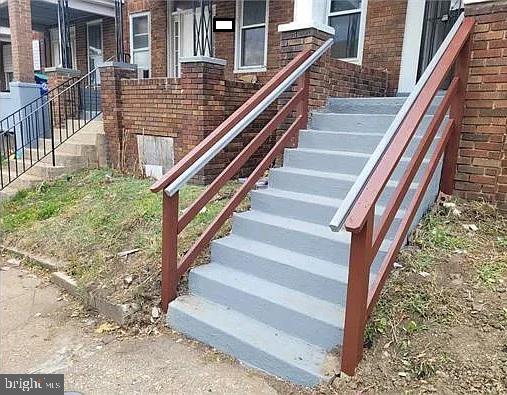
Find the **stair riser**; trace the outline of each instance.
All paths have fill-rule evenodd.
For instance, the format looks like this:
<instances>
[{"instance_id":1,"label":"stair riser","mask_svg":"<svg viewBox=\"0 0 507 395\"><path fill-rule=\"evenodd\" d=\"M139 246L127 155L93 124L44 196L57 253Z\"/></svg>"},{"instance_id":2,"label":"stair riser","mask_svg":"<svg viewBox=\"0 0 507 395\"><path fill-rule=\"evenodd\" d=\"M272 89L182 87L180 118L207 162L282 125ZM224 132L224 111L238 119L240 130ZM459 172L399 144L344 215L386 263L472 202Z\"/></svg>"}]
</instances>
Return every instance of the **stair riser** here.
<instances>
[{"instance_id":1,"label":"stair riser","mask_svg":"<svg viewBox=\"0 0 507 395\"><path fill-rule=\"evenodd\" d=\"M307 132L301 131L299 139L299 148L315 149L335 151L345 151L358 153L371 154L375 151L383 136L370 135L372 136L364 135L344 134L322 133L314 131ZM420 137L415 137L411 142L407 148L404 156L409 157L413 155L420 143ZM434 145L439 139L435 139L433 143Z\"/></svg>"},{"instance_id":2,"label":"stair riser","mask_svg":"<svg viewBox=\"0 0 507 395\"><path fill-rule=\"evenodd\" d=\"M92 157L96 156L97 149L95 143L90 142L88 143L75 142L73 137L72 141L68 141L61 145L57 146L55 151L59 153L70 154L68 155L87 156ZM46 139L46 152L51 149L51 141ZM39 150L42 151L44 150L44 141L40 139L39 146Z\"/></svg>"},{"instance_id":3,"label":"stair riser","mask_svg":"<svg viewBox=\"0 0 507 395\"><path fill-rule=\"evenodd\" d=\"M334 326L290 309L286 307L244 292L236 288L212 280L199 275L191 271L189 278L189 289L192 294L200 296L216 303L222 304L284 332L326 349L329 349L341 343L342 339L342 328L338 326Z\"/></svg>"},{"instance_id":4,"label":"stair riser","mask_svg":"<svg viewBox=\"0 0 507 395\"><path fill-rule=\"evenodd\" d=\"M380 101L366 101L358 102L354 101L353 103L345 100L336 100L330 99L326 107L326 111L345 114L391 114L396 115L400 110L403 104L404 100L394 99L387 100L387 104ZM439 103L437 103L430 106L427 112L428 115L435 113Z\"/></svg>"},{"instance_id":5,"label":"stair riser","mask_svg":"<svg viewBox=\"0 0 507 395\"><path fill-rule=\"evenodd\" d=\"M372 133L385 133L393 122L395 115L379 115L357 114L339 114L323 113L313 112L310 124L312 129L324 130L326 131L349 132ZM422 121L418 133L422 133L426 128L431 120L432 116L427 114Z\"/></svg>"},{"instance_id":6,"label":"stair riser","mask_svg":"<svg viewBox=\"0 0 507 395\"><path fill-rule=\"evenodd\" d=\"M69 170L65 168L59 167L51 167L41 166L34 164L31 168L26 171L26 173L34 176L39 177L45 180L52 180L57 178L69 172ZM18 170L22 171L22 167L20 165ZM28 161L26 163L26 169L29 165Z\"/></svg>"},{"instance_id":7,"label":"stair riser","mask_svg":"<svg viewBox=\"0 0 507 395\"><path fill-rule=\"evenodd\" d=\"M272 225L250 220L243 217L235 216L233 222L233 233L246 238L250 238L264 243L291 250L300 253L346 266L349 254L349 244L344 242L297 231L286 229Z\"/></svg>"},{"instance_id":8,"label":"stair riser","mask_svg":"<svg viewBox=\"0 0 507 395\"><path fill-rule=\"evenodd\" d=\"M94 158L84 155L63 155L59 152L55 152L55 162L56 166L63 166L67 167L71 169L76 169L89 168L92 163L96 162L96 157ZM39 152L39 161L48 164L52 164L53 162L52 154L50 153L43 157L42 158L43 152L42 148ZM37 150L32 150L32 159L34 162L37 161ZM25 149L25 157L27 162L31 161L30 160L30 151Z\"/></svg>"},{"instance_id":9,"label":"stair riser","mask_svg":"<svg viewBox=\"0 0 507 395\"><path fill-rule=\"evenodd\" d=\"M338 209L331 206L299 200L288 199L252 191L251 198L251 205L252 209L275 215L291 218L327 226ZM381 216L377 209L375 221L379 221ZM402 220L398 218L394 222L398 224Z\"/></svg>"},{"instance_id":10,"label":"stair riser","mask_svg":"<svg viewBox=\"0 0 507 395\"><path fill-rule=\"evenodd\" d=\"M359 175L366 164L369 158L343 155L336 155L317 152L312 152L295 149L287 149L284 155L284 166L303 169L343 174ZM396 168L393 174L392 179L396 181L400 179L408 165L408 159L403 159ZM414 181L417 182L423 174L419 172Z\"/></svg>"},{"instance_id":11,"label":"stair riser","mask_svg":"<svg viewBox=\"0 0 507 395\"><path fill-rule=\"evenodd\" d=\"M302 385L312 386L318 384L323 378L298 368L294 365L262 351L249 344L243 342L231 334L227 333L194 318L178 310L169 308L167 319L167 324L172 328L180 332L191 334L191 337L213 347L242 361L246 364L296 383Z\"/></svg>"},{"instance_id":12,"label":"stair riser","mask_svg":"<svg viewBox=\"0 0 507 395\"><path fill-rule=\"evenodd\" d=\"M212 254L213 260L229 267L251 274L255 276L275 283L279 285L299 291L315 297L323 299L333 303L344 300L346 293L346 284L332 279L290 266L285 265L278 262L274 256L272 260L257 256L231 247L216 243L212 243Z\"/></svg>"},{"instance_id":13,"label":"stair riser","mask_svg":"<svg viewBox=\"0 0 507 395\"><path fill-rule=\"evenodd\" d=\"M31 187L40 183L42 181L35 181L31 179L27 179L22 176L14 180L9 183L9 187L15 187L17 190L22 189L26 189ZM8 178L6 174L4 172L4 177L3 179L5 185L8 181ZM13 175L14 177L14 173L13 171L11 178L11 180Z\"/></svg>"},{"instance_id":14,"label":"stair riser","mask_svg":"<svg viewBox=\"0 0 507 395\"><path fill-rule=\"evenodd\" d=\"M279 171L272 169L269 175L269 185L275 188L295 192L313 194L338 199L344 199L353 184L353 181L339 180L333 178L321 177L315 177L310 175L284 172ZM388 184L379 198L378 204L385 206L394 192L395 188L392 184ZM415 192L412 188L407 193L411 195ZM402 205L402 208L406 208L406 205Z\"/></svg>"}]
</instances>

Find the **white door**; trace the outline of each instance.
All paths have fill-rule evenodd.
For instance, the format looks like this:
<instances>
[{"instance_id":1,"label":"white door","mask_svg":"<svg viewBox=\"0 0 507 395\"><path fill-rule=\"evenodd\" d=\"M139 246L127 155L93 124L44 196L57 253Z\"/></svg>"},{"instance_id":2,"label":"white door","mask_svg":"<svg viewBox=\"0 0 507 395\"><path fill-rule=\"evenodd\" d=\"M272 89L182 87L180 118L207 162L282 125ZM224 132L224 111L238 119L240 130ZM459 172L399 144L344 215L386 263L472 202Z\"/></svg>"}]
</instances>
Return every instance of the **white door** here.
<instances>
[{"instance_id":1,"label":"white door","mask_svg":"<svg viewBox=\"0 0 507 395\"><path fill-rule=\"evenodd\" d=\"M103 56L102 26L102 21L88 23L87 28L88 56L88 70L89 72L93 70L102 65L104 61ZM90 84L100 84L100 74L97 69L90 77Z\"/></svg>"}]
</instances>

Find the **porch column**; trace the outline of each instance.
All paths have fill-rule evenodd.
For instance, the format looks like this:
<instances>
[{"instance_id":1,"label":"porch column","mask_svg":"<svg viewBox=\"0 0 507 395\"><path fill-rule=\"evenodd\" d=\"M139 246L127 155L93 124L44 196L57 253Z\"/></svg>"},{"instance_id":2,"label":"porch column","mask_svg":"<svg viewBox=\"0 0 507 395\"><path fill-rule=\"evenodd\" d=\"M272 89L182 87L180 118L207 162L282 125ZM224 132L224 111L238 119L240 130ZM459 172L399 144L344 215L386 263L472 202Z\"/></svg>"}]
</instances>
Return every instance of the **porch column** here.
<instances>
[{"instance_id":1,"label":"porch column","mask_svg":"<svg viewBox=\"0 0 507 395\"><path fill-rule=\"evenodd\" d=\"M182 125L179 136L175 143L175 158L177 162L182 158L225 120L225 77L224 72L226 61L219 59L202 56L181 59L181 75L182 103L185 107L182 116ZM226 160L223 151L193 178L192 182L199 184L206 184L210 182L224 169Z\"/></svg>"},{"instance_id":2,"label":"porch column","mask_svg":"<svg viewBox=\"0 0 507 395\"><path fill-rule=\"evenodd\" d=\"M13 67L14 81L23 82L34 82L33 58L32 45L32 31L31 4L31 0L8 0L9 21L11 36L12 62Z\"/></svg>"},{"instance_id":3,"label":"porch column","mask_svg":"<svg viewBox=\"0 0 507 395\"><path fill-rule=\"evenodd\" d=\"M103 126L105 134L106 146L107 164L111 167L124 170L136 170L134 169L126 169L124 165L128 163L132 164L138 162L135 160L126 160L125 155L137 155L137 150L133 148L136 142L132 139L132 135L126 135L123 128L122 117L122 110L121 91L122 79L135 79L137 75L137 66L132 64L117 62L107 62L99 66L101 85L101 98L103 105Z\"/></svg>"}]
</instances>

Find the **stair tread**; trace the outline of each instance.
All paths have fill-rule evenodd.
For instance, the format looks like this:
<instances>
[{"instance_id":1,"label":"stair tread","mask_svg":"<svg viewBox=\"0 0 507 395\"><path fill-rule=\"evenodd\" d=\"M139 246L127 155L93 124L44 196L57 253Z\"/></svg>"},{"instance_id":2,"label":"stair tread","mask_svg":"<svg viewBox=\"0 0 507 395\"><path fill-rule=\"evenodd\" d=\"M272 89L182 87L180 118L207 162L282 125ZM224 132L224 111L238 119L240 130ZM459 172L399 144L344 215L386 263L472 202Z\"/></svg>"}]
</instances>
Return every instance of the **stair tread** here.
<instances>
[{"instance_id":1,"label":"stair tread","mask_svg":"<svg viewBox=\"0 0 507 395\"><path fill-rule=\"evenodd\" d=\"M338 232L334 232L327 226L304 221L297 219L284 217L252 209L251 210L234 214L234 218L241 218L262 223L265 224L300 232L342 243L350 243L350 234L343 230Z\"/></svg>"},{"instance_id":2,"label":"stair tread","mask_svg":"<svg viewBox=\"0 0 507 395\"><path fill-rule=\"evenodd\" d=\"M342 306L312 296L274 283L255 276L226 266L212 261L210 264L199 266L192 270L193 275L198 275L251 295L257 298L263 299L298 313L339 328L343 328L344 310Z\"/></svg>"},{"instance_id":3,"label":"stair tread","mask_svg":"<svg viewBox=\"0 0 507 395\"><path fill-rule=\"evenodd\" d=\"M176 312L182 312L195 320L206 324L207 326L233 337L242 343L255 349L260 350L262 354L275 357L280 360L316 376L322 376L321 368L326 358L326 353L322 348L308 343L296 337L292 336L243 314L237 311L195 295L185 295L179 297L169 305L168 320L169 324L174 323L178 326ZM192 329L187 332L191 337L201 338L209 338L210 344L241 359L243 357L248 364L268 370L269 366L263 364L269 364L265 357L259 357L251 356L254 360L244 358L243 354L248 352L237 347L231 346L227 341L223 340L223 344L216 344L222 338L214 332L203 328L199 331L193 324Z\"/></svg>"},{"instance_id":4,"label":"stair tread","mask_svg":"<svg viewBox=\"0 0 507 395\"><path fill-rule=\"evenodd\" d=\"M332 136L339 135L348 135L367 136L369 137L374 136L382 137L386 134L384 133L370 133L366 132L348 131L335 131L323 129L306 128L308 129L301 129L301 132L308 133L316 133L334 135Z\"/></svg>"},{"instance_id":5,"label":"stair tread","mask_svg":"<svg viewBox=\"0 0 507 395\"><path fill-rule=\"evenodd\" d=\"M312 273L339 282L346 283L348 271L346 267L335 263L296 252L283 248L275 246L233 234L214 241L213 244L221 245L236 249L246 253L258 256L265 259L274 260L279 263Z\"/></svg>"},{"instance_id":6,"label":"stair tread","mask_svg":"<svg viewBox=\"0 0 507 395\"><path fill-rule=\"evenodd\" d=\"M341 205L342 201L341 199L336 199L329 197L312 194L291 191L287 191L280 189L272 187L267 188L259 189L251 191L254 194L267 195L274 196L286 199L304 201L310 203L328 206L337 209Z\"/></svg>"},{"instance_id":7,"label":"stair tread","mask_svg":"<svg viewBox=\"0 0 507 395\"><path fill-rule=\"evenodd\" d=\"M345 181L354 182L357 180L357 175L347 174L343 173L329 172L308 169L283 166L284 167L274 168L269 171L285 172L313 176L315 177L330 178L341 181ZM387 186L397 186L399 182L390 180L387 184ZM412 189L417 187L418 183L416 182L411 184L410 188Z\"/></svg>"},{"instance_id":8,"label":"stair tread","mask_svg":"<svg viewBox=\"0 0 507 395\"><path fill-rule=\"evenodd\" d=\"M268 188L258 189L251 192L255 194L266 195L292 200L297 200L302 201L313 204L325 205L334 208L338 209L343 201L342 199L336 199L324 196L312 194L308 194L299 192L287 191L281 189L269 187ZM382 215L386 207L378 204L376 206L376 215ZM402 218L407 210L401 209L397 213L396 218Z\"/></svg>"}]
</instances>

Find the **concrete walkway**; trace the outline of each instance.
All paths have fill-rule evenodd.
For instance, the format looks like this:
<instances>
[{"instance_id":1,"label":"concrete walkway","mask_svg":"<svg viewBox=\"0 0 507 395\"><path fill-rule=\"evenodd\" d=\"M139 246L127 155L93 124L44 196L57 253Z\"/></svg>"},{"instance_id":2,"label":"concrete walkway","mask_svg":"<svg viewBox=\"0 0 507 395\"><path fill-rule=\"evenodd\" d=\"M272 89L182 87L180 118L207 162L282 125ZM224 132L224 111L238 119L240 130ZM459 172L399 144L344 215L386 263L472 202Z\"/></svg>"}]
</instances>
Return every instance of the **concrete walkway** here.
<instances>
[{"instance_id":1,"label":"concrete walkway","mask_svg":"<svg viewBox=\"0 0 507 395\"><path fill-rule=\"evenodd\" d=\"M0 373L65 373L66 390L78 391L84 394L200 394L204 393L233 394L274 394L278 391L271 385L272 381L202 346L167 331L158 336L132 337L122 336L117 333L97 333L96 329L103 321L82 311L78 304L45 279L43 275L37 274L20 267L5 257L0 258Z\"/></svg>"}]
</instances>

